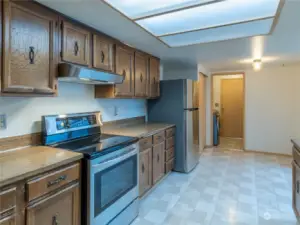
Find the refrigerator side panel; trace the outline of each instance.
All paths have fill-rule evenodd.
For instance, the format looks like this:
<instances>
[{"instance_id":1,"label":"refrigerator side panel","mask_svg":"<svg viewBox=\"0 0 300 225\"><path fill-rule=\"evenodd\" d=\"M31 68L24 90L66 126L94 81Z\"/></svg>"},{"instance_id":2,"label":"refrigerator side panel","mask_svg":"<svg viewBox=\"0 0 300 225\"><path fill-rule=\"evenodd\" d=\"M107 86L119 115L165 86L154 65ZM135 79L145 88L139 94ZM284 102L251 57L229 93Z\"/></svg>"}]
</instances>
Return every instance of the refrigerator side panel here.
<instances>
[{"instance_id":1,"label":"refrigerator side panel","mask_svg":"<svg viewBox=\"0 0 300 225\"><path fill-rule=\"evenodd\" d=\"M193 91L194 89L193 80L185 80L185 85L184 83L185 91L185 107L183 108L191 108L195 107L193 105Z\"/></svg>"},{"instance_id":2,"label":"refrigerator side panel","mask_svg":"<svg viewBox=\"0 0 300 225\"><path fill-rule=\"evenodd\" d=\"M161 122L168 123L176 125L175 144L175 160L174 171L185 172L186 162L186 128L185 117L183 108L185 103L184 88L184 80L170 80L166 81L161 81L160 87L161 89L161 98L153 100L148 100L148 122Z\"/></svg>"}]
</instances>

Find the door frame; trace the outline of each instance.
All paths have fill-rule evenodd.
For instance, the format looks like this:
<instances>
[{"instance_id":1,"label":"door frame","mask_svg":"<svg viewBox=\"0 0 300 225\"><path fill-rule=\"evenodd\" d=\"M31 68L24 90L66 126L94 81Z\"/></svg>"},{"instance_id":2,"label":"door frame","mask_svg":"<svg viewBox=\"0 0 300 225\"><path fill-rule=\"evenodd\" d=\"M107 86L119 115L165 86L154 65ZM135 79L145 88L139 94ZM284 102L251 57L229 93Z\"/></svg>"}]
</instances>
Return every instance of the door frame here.
<instances>
[{"instance_id":1,"label":"door frame","mask_svg":"<svg viewBox=\"0 0 300 225\"><path fill-rule=\"evenodd\" d=\"M245 112L246 104L245 91L246 87L245 82L245 72L223 72L225 73L219 72L221 73L215 73L211 74L211 102L210 106L211 118L210 124L211 122L211 142L213 147L213 116L214 94L214 87L213 83L214 79L213 78L217 76L221 76L238 75L242 75L243 81L243 99L244 103L243 112L243 150L245 150L245 143L246 137L245 133L246 129L246 110Z\"/></svg>"},{"instance_id":2,"label":"door frame","mask_svg":"<svg viewBox=\"0 0 300 225\"><path fill-rule=\"evenodd\" d=\"M207 146L207 140L206 142L207 136L207 117L208 119L207 112L207 108L208 110L207 103L208 103L207 98L208 82L207 84L208 78L209 77L205 74L201 72L198 72L198 81L199 83L200 79L200 76L203 76L204 90L204 103L205 111L204 109L205 121L205 127L204 125L205 132L204 136L203 151ZM199 126L199 143L200 145L200 141L201 137L200 138L201 133L200 124ZM199 105L200 103L200 97L201 91L199 86L200 84L198 83L199 93ZM199 124L201 121L201 116L199 112Z\"/></svg>"}]
</instances>

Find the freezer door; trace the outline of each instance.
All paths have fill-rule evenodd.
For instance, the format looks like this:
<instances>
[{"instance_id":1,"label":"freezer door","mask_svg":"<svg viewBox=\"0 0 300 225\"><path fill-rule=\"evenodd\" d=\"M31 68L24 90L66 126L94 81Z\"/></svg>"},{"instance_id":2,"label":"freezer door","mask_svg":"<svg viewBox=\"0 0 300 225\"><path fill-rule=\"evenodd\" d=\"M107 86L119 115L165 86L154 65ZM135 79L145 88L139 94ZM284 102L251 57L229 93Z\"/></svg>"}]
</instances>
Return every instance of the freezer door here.
<instances>
[{"instance_id":1,"label":"freezer door","mask_svg":"<svg viewBox=\"0 0 300 225\"><path fill-rule=\"evenodd\" d=\"M186 130L186 157L185 172L189 172L198 164L200 155L199 140L199 122L197 122L197 118L199 118L199 110L196 108L193 108L185 110L185 118L186 124L185 122Z\"/></svg>"}]
</instances>

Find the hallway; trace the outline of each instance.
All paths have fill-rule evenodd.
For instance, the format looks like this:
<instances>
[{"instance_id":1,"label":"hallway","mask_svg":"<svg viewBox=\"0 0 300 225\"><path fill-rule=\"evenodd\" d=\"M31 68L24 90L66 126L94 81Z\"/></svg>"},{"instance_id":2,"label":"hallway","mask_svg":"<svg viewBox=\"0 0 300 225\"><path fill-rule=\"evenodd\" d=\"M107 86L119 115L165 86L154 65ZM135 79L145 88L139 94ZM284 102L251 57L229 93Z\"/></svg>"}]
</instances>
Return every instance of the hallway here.
<instances>
[{"instance_id":1,"label":"hallway","mask_svg":"<svg viewBox=\"0 0 300 225\"><path fill-rule=\"evenodd\" d=\"M222 149L231 150L229 149L234 150L243 150L243 139L241 138L231 138L223 137L219 137L220 139L220 145L219 143L218 148Z\"/></svg>"},{"instance_id":2,"label":"hallway","mask_svg":"<svg viewBox=\"0 0 300 225\"><path fill-rule=\"evenodd\" d=\"M292 173L291 164L292 158L288 157L236 151L228 151L215 148L205 150L200 160L200 164L189 174L172 173L149 195L141 201L140 215L133 223L133 225L152 225L156 224L169 225L296 225L297 223L292 208Z\"/></svg>"}]
</instances>

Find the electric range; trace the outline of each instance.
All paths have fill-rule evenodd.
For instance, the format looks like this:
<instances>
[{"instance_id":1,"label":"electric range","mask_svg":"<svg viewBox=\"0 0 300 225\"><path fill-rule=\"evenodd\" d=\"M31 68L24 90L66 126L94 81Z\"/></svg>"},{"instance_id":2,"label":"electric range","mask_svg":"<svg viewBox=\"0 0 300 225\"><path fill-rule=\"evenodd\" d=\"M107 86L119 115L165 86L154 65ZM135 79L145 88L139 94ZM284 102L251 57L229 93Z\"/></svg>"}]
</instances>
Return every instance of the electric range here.
<instances>
[{"instance_id":1,"label":"electric range","mask_svg":"<svg viewBox=\"0 0 300 225\"><path fill-rule=\"evenodd\" d=\"M61 115L55 115L43 116L42 120L44 145L60 148L82 153L84 157L82 164L82 224L91 225L127 225L131 223L138 214L139 203L138 198L138 154L139 150L137 142L138 138L124 136L101 134L102 119L100 111L91 113L85 113Z\"/></svg>"}]
</instances>

